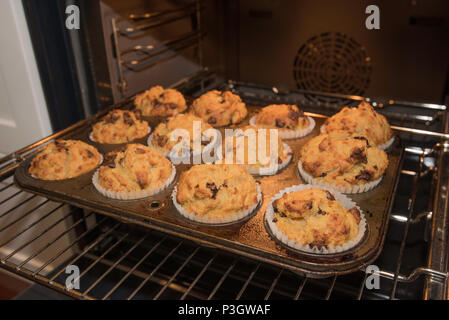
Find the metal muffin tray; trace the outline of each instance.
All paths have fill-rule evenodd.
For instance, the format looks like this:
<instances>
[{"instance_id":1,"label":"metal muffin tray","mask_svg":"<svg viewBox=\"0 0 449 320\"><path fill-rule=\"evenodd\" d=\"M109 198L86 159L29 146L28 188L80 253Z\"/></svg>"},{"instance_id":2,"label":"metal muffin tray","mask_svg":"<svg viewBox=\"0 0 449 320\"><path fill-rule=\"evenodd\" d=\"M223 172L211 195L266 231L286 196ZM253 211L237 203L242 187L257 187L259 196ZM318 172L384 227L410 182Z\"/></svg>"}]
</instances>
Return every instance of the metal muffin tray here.
<instances>
[{"instance_id":1,"label":"metal muffin tray","mask_svg":"<svg viewBox=\"0 0 449 320\"><path fill-rule=\"evenodd\" d=\"M389 157L389 165L382 181L376 188L365 193L347 196L356 202L364 212L367 222L367 232L362 241L355 247L342 253L324 255L303 253L289 249L271 237L265 226L265 208L275 194L287 187L303 183L298 172L297 165L300 147L311 138L319 134L319 129L325 117L317 114L306 114L315 118L316 125L312 133L303 138L292 140L284 140L292 149L294 154L291 163L279 173L273 176L255 177L260 184L263 193L262 202L250 219L233 224L221 226L210 226L191 222L178 213L171 200L171 193L182 171L189 169L190 165L181 164L176 166L177 173L174 182L165 190L154 196L139 200L115 200L104 197L96 190L91 182L93 171L78 177L62 181L44 181L33 178L27 172L31 158L25 159L15 171L15 182L21 189L55 200L117 218L128 223L136 224L195 241L203 245L216 247L251 258L277 265L313 277L325 277L353 272L368 265L375 260L382 250L401 169L403 158L403 146L398 136L388 151ZM104 145L92 142L88 136L91 130L91 124L98 119L98 115L93 117L75 130L64 135L64 139L78 139L93 145L104 154L121 146L119 145ZM248 106L249 113L244 122L233 128L247 125L249 120L262 107ZM162 118L147 118L153 131ZM137 140L145 145L147 137Z\"/></svg>"}]
</instances>

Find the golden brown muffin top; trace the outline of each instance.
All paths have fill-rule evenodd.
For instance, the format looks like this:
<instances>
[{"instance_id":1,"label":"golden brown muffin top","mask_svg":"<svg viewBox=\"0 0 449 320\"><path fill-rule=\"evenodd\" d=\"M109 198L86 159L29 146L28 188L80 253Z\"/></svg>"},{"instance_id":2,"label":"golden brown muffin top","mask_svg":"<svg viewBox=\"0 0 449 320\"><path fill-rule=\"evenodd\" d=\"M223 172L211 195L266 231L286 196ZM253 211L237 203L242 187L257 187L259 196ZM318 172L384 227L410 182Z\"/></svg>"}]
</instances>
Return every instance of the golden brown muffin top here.
<instances>
[{"instance_id":1,"label":"golden brown muffin top","mask_svg":"<svg viewBox=\"0 0 449 320\"><path fill-rule=\"evenodd\" d=\"M161 187L170 177L173 169L170 161L162 154L153 148L139 144L129 144L120 150L111 152L105 155L105 161L104 165L100 167L98 175L98 182L105 189L113 191L124 191L129 192Z\"/></svg>"},{"instance_id":2,"label":"golden brown muffin top","mask_svg":"<svg viewBox=\"0 0 449 320\"><path fill-rule=\"evenodd\" d=\"M253 177L241 166L237 165L204 164L192 166L189 170L185 171L181 174L177 188L177 194L176 199L181 206L186 210L202 216L207 215L213 217L218 217L235 213L249 208L257 203L257 184Z\"/></svg>"},{"instance_id":3,"label":"golden brown muffin top","mask_svg":"<svg viewBox=\"0 0 449 320\"><path fill-rule=\"evenodd\" d=\"M78 140L57 140L45 146L42 151L33 158L30 164L28 171L33 177L43 180L60 180L73 178L90 171L96 168L101 163L101 155L95 147Z\"/></svg>"},{"instance_id":4,"label":"golden brown muffin top","mask_svg":"<svg viewBox=\"0 0 449 320\"><path fill-rule=\"evenodd\" d=\"M324 129L326 133L335 133L342 136L353 137L362 136L367 138L370 145L374 146L378 146L387 142L393 135L390 125L384 116L375 111L373 107L367 102L364 101L359 104L357 108L344 107L341 111L326 120Z\"/></svg>"},{"instance_id":5,"label":"golden brown muffin top","mask_svg":"<svg viewBox=\"0 0 449 320\"><path fill-rule=\"evenodd\" d=\"M305 128L309 125L309 121L302 110L301 110L295 105L290 105L282 104L280 105L270 105L263 108L256 117L255 123L258 127L269 128L273 128L293 130L297 130Z\"/></svg>"},{"instance_id":6,"label":"golden brown muffin top","mask_svg":"<svg viewBox=\"0 0 449 320\"><path fill-rule=\"evenodd\" d=\"M238 164L243 164L258 167L266 167L271 164L270 160L271 142L270 144L271 134L270 129L263 129L252 126L245 126L236 131L234 136L225 138L222 145L223 159L224 157L223 164L226 160L226 152L233 154L233 163ZM284 145L278 134L277 137L277 143L276 160L279 165L290 156L292 152L286 152ZM265 152L261 150L264 164L261 162L258 155L259 153L259 139L265 139ZM242 153L243 157L242 158L243 162L237 162L237 151ZM237 144L242 145L241 152ZM265 163L266 159L269 161Z\"/></svg>"},{"instance_id":7,"label":"golden brown muffin top","mask_svg":"<svg viewBox=\"0 0 449 320\"><path fill-rule=\"evenodd\" d=\"M126 110L112 110L98 122L93 125L92 135L93 141L100 143L113 144L126 143L142 137L148 134L148 123L140 119L141 110L137 110L134 112Z\"/></svg>"},{"instance_id":8,"label":"golden brown muffin top","mask_svg":"<svg viewBox=\"0 0 449 320\"><path fill-rule=\"evenodd\" d=\"M200 117L209 124L215 127L219 127L239 123L246 117L247 113L246 105L242 101L239 96L229 91L222 92L217 90L213 90L204 94L195 100L192 105L194 114Z\"/></svg>"},{"instance_id":9,"label":"golden brown muffin top","mask_svg":"<svg viewBox=\"0 0 449 320\"><path fill-rule=\"evenodd\" d=\"M280 198L273 202L274 216L273 221L280 231L304 246L316 247L320 249L323 247L342 245L355 238L358 233L358 226L361 220L361 215L356 206L347 211L340 201L336 200L333 194L328 191L315 188L309 188L301 191L286 193Z\"/></svg>"},{"instance_id":10,"label":"golden brown muffin top","mask_svg":"<svg viewBox=\"0 0 449 320\"><path fill-rule=\"evenodd\" d=\"M182 129L186 130L189 134L190 138L190 150L193 150L194 128L194 121L197 121L197 123L201 124L201 131L202 133L207 130L212 128L209 124L205 123L202 119L191 114L179 114L175 116L170 118L169 118L167 122L160 123L156 128L153 135L152 140L152 146L165 152L169 153L173 147L179 142L177 141L171 141L170 137L173 131L177 129ZM208 143L202 142L203 146Z\"/></svg>"},{"instance_id":11,"label":"golden brown muffin top","mask_svg":"<svg viewBox=\"0 0 449 320\"><path fill-rule=\"evenodd\" d=\"M165 89L160 86L155 86L150 89L144 92L136 97L134 103L137 109L141 110L144 116L172 116L179 113L184 112L187 108L186 102L184 97L178 90L174 89Z\"/></svg>"},{"instance_id":12,"label":"golden brown muffin top","mask_svg":"<svg viewBox=\"0 0 449 320\"><path fill-rule=\"evenodd\" d=\"M329 134L322 134L311 139L302 147L300 157L304 170L316 178L319 178L329 183L346 186L363 184L380 178L384 173L388 165L388 159L387 155L384 151L368 145L366 138L362 137L358 138L343 138Z\"/></svg>"}]
</instances>

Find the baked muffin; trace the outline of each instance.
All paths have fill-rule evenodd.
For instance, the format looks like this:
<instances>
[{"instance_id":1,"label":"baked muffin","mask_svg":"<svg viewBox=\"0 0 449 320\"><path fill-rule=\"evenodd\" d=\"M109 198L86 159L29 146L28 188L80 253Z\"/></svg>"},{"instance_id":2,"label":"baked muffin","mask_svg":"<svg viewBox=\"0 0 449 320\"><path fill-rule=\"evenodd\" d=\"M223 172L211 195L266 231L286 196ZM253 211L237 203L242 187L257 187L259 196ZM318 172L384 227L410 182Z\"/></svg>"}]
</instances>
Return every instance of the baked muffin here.
<instances>
[{"instance_id":1,"label":"baked muffin","mask_svg":"<svg viewBox=\"0 0 449 320\"><path fill-rule=\"evenodd\" d=\"M97 189L103 194L109 197L123 199L133 199L140 198L152 195L164 188L173 180L174 174L174 168L169 160L162 154L153 148L139 144L129 144L120 150L111 152L105 155L105 162L96 173L93 178L93 182Z\"/></svg>"},{"instance_id":2,"label":"baked muffin","mask_svg":"<svg viewBox=\"0 0 449 320\"><path fill-rule=\"evenodd\" d=\"M149 139L149 145L150 145L166 154L170 154L171 149L183 139L179 137L178 141L171 141L170 138L174 130L178 129L182 129L186 130L189 134L190 138L190 150L193 150L193 142L194 136L193 132L194 128L194 121L200 122L201 126L201 133L207 130L212 128L209 124L205 123L202 119L195 116L191 114L179 114L175 116L170 118L169 118L167 122L160 123L156 128L152 134ZM207 141L202 141L202 148L210 142Z\"/></svg>"},{"instance_id":3,"label":"baked muffin","mask_svg":"<svg viewBox=\"0 0 449 320\"><path fill-rule=\"evenodd\" d=\"M222 92L217 90L213 90L204 94L194 101L192 106L194 114L200 117L209 124L215 127L228 126L226 125L236 124L242 121L247 116L247 110L245 104L238 95L236 95L229 91Z\"/></svg>"},{"instance_id":4,"label":"baked muffin","mask_svg":"<svg viewBox=\"0 0 449 320\"><path fill-rule=\"evenodd\" d=\"M236 165L202 164L204 165L196 165L181 174L178 184L173 195L174 204L180 212L182 214L190 219L207 223L221 223L235 221L239 220L251 213L255 208L260 200L260 194L258 186L254 179L243 167Z\"/></svg>"},{"instance_id":5,"label":"baked muffin","mask_svg":"<svg viewBox=\"0 0 449 320\"><path fill-rule=\"evenodd\" d=\"M341 111L326 120L322 130L323 133L333 133L348 137L357 137L361 136L367 138L369 144L376 147L384 145L394 136L391 128L385 117L374 110L374 108L367 102L364 101L359 104L357 108L344 107Z\"/></svg>"},{"instance_id":6,"label":"baked muffin","mask_svg":"<svg viewBox=\"0 0 449 320\"><path fill-rule=\"evenodd\" d=\"M246 126L237 131L233 137L226 137L222 146L223 153L221 163L228 163L243 164L247 171L252 174L263 175L267 175L274 174L286 166L290 161L292 157L292 150L288 145L283 143L277 134L277 149L273 153L275 164L271 160L271 145L270 140L272 136L270 129L261 129L251 126ZM265 150L259 151L259 139L265 139Z\"/></svg>"},{"instance_id":7,"label":"baked muffin","mask_svg":"<svg viewBox=\"0 0 449 320\"><path fill-rule=\"evenodd\" d=\"M185 111L187 108L186 102L183 96L180 92L175 89L164 89L160 86L155 86L150 89L138 95L135 99L134 103L137 109L142 111L143 116L172 116Z\"/></svg>"},{"instance_id":8,"label":"baked muffin","mask_svg":"<svg viewBox=\"0 0 449 320\"><path fill-rule=\"evenodd\" d=\"M251 124L260 128L275 128L279 130L281 138L287 139L290 138L298 138L307 135L313 130L315 122L312 118L305 116L303 111L299 109L296 105L289 105L283 104L281 105L270 105L262 109L255 117L251 119L250 124Z\"/></svg>"},{"instance_id":9,"label":"baked muffin","mask_svg":"<svg viewBox=\"0 0 449 320\"><path fill-rule=\"evenodd\" d=\"M296 191L286 192L272 202L272 209L269 208L267 215L269 225L276 237L281 238L286 236L290 244L294 243L296 248L315 249L322 252L324 249L334 251L342 251L350 246L355 245L361 238L364 234L359 234L363 228L359 229L359 225L362 219L361 211L355 206L347 209L341 201L337 200L332 192L325 190L312 187Z\"/></svg>"},{"instance_id":10,"label":"baked muffin","mask_svg":"<svg viewBox=\"0 0 449 320\"><path fill-rule=\"evenodd\" d=\"M347 189L336 189L346 193L353 193L348 190L358 190L367 191L368 186L371 188L375 186L386 171L388 164L388 159L387 155L384 151L369 145L366 138L362 137L354 138L344 138L330 134L322 134L309 140L302 148L300 152L300 167L301 175L305 178L307 182L315 184L329 184L336 188L341 187ZM353 187L366 185L361 189L354 189Z\"/></svg>"},{"instance_id":11,"label":"baked muffin","mask_svg":"<svg viewBox=\"0 0 449 320\"><path fill-rule=\"evenodd\" d=\"M99 143L110 144L115 144L126 143L146 136L149 132L149 127L147 122L140 119L140 112L134 112L126 110L112 110L98 122L94 124L91 136L92 140Z\"/></svg>"},{"instance_id":12,"label":"baked muffin","mask_svg":"<svg viewBox=\"0 0 449 320\"><path fill-rule=\"evenodd\" d=\"M101 156L95 147L78 140L57 140L45 146L42 151L33 158L30 164L28 171L33 177L43 180L60 180L73 178L90 171L96 168L101 162Z\"/></svg>"}]
</instances>

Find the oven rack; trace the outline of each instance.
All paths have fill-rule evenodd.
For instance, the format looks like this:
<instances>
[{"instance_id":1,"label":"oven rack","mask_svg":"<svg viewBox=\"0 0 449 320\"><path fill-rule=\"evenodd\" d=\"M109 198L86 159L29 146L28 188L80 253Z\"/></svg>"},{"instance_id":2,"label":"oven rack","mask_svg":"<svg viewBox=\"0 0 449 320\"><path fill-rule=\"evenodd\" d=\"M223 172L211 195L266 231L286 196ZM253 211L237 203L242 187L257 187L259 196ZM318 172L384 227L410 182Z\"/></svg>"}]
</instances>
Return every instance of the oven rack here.
<instances>
[{"instance_id":1,"label":"oven rack","mask_svg":"<svg viewBox=\"0 0 449 320\"><path fill-rule=\"evenodd\" d=\"M399 244L393 266L387 266L381 255L377 274L381 277L382 291L373 291L365 288L365 281L369 275L363 270L352 274L322 279L315 279L298 275L288 270L239 256L228 251L212 249L206 245L185 240L156 231L141 230L136 226L91 212L86 213L77 208L55 203L50 200L21 191L14 186L12 176L19 163L33 154L43 145L55 139L68 136L86 124L87 119L53 135L0 159L0 237L4 238L2 233L14 229L14 233L0 243L0 267L75 298L84 299L164 299L168 298L183 299L258 299L267 298L314 299L344 298L355 299L403 299L421 297L427 299L447 299L447 208L449 173L447 166L449 162L448 121L444 112L437 130L409 128L406 123L396 126L396 130L418 140L422 136L434 138L431 147L423 147L419 141L410 141L405 149L406 159L400 178L409 189L403 196L407 204L407 210L400 209L392 214L388 239L396 237L393 242ZM416 226L424 226L420 241L427 247L426 263L403 267L410 236L409 229ZM217 87L215 78L208 79L201 74L200 82L193 77L177 84L183 92L202 91ZM66 266L72 264L81 265L80 290L65 288ZM416 210L415 203L423 188L429 190L429 200L424 210ZM271 101L266 95L247 94L240 88L238 92L245 99L260 99L267 103ZM228 82L220 86L237 90L238 83ZM43 222L53 218L51 226L42 230ZM50 249L56 247L58 254L48 257ZM399 225L400 233L390 232L394 225ZM290 102L286 95L278 99L271 89L277 100ZM118 107L127 105L133 97L122 102ZM356 97L344 96L345 99L360 100ZM61 244L65 237L69 237L70 242ZM96 117L104 115L108 110L103 110ZM16 240L19 245L10 249ZM21 237L32 237L24 242Z\"/></svg>"},{"instance_id":2,"label":"oven rack","mask_svg":"<svg viewBox=\"0 0 449 320\"><path fill-rule=\"evenodd\" d=\"M130 13L126 19L118 18L111 18L112 34L112 46L115 57L118 74L118 87L123 96L127 96L127 87L126 72L133 72L152 67L171 59L188 49L192 48L196 49L195 57L201 69L203 65L202 48L203 39L206 34L201 28L201 14L205 7L201 0L193 0L192 2L178 8L140 14ZM123 38L129 39L137 35L158 27L171 24L186 19L190 19L191 23L191 30L174 38L164 40L156 45L150 44L138 44L128 48L122 49L121 43ZM138 25L125 27L120 24L125 21L133 21ZM125 58L131 53L139 54L139 57Z\"/></svg>"},{"instance_id":3,"label":"oven rack","mask_svg":"<svg viewBox=\"0 0 449 320\"><path fill-rule=\"evenodd\" d=\"M0 212L0 219L10 218L10 222L0 227L0 233L18 224L17 233L0 243L0 267L75 298L82 299L106 299L110 298L127 299L191 298L196 299L231 298L254 298L258 299L281 298L297 299L302 298L330 299L334 291L346 298L355 299L396 297L397 283L410 284L423 277L428 277L441 284L447 281L448 274L425 267L418 267L406 275L398 273L400 267L403 251L398 255L396 272L379 269L378 274L387 281L392 282L390 295L379 295L366 289L364 284L367 276L363 270L353 274L322 279L314 279L297 275L286 269L272 267L267 264L240 257L220 250L219 251L155 231L136 230L125 223L92 212L84 213L79 209L56 203L44 198L24 192L16 188L9 177L0 190L1 202L2 206L17 197L24 197L23 201L9 210ZM80 280L81 288L68 290L65 286L66 268L70 265L80 265ZM407 226L430 216L426 213L417 215L416 220L406 219L401 215L393 215L391 219ZM31 239L25 242L7 254L3 254L4 247L27 234L32 235ZM219 291L224 282L240 282L234 297ZM58 248L57 253L39 262L39 257L52 247ZM359 283L358 290L348 289L348 278L356 278ZM202 281L202 277L207 273L213 274L217 281L213 283ZM36 242L42 242L34 251L21 254L27 247ZM42 222L55 220L50 226L35 234ZM38 213L38 218L31 223L21 225L24 220ZM59 243L64 235L70 236L71 240L66 246ZM23 214L20 209L32 202L37 204ZM315 289L309 293L307 287L320 287L323 295L316 295ZM52 234L52 240L45 242L39 241L47 234ZM57 226L65 223L64 229L54 232ZM68 257L63 254L73 249L75 253ZM253 295L246 296L245 292L249 286L255 287L248 291ZM405 231L401 243L405 243L407 235ZM58 267L48 270L49 266L56 263ZM118 290L123 284L126 288L125 292ZM286 285L296 283L295 288ZM229 290L231 285L227 283L225 287ZM413 174L409 170L404 175ZM420 176L415 171L414 176ZM233 273L233 269L240 270Z\"/></svg>"}]
</instances>

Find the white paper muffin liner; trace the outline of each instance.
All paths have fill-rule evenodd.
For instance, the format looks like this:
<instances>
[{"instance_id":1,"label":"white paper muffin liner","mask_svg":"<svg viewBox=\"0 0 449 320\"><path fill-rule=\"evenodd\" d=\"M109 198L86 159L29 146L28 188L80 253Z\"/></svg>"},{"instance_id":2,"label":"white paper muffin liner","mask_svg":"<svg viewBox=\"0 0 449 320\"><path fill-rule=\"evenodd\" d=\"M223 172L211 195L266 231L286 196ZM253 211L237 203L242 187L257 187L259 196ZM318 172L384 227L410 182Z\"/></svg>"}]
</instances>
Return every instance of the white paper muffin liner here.
<instances>
[{"instance_id":1,"label":"white paper muffin liner","mask_svg":"<svg viewBox=\"0 0 449 320\"><path fill-rule=\"evenodd\" d=\"M89 135L89 139L93 142L101 144L110 144L108 143L103 143L95 141L95 139L93 137L93 131L90 131ZM129 143L132 143L132 141L127 141L128 142L118 143L112 143L113 145ZM150 134L151 132L151 128L152 127L148 126L148 133L146 134ZM137 138L133 140L134 141L142 138Z\"/></svg>"},{"instance_id":2,"label":"white paper muffin liner","mask_svg":"<svg viewBox=\"0 0 449 320\"><path fill-rule=\"evenodd\" d=\"M383 144L377 146L377 148L381 149L382 150L386 150L392 145L395 140L395 136L393 134L393 137L388 140L388 141ZM326 133L325 130L325 126L323 123L320 128L320 133Z\"/></svg>"},{"instance_id":3,"label":"white paper muffin liner","mask_svg":"<svg viewBox=\"0 0 449 320\"><path fill-rule=\"evenodd\" d=\"M172 193L172 200L174 205L180 214L184 217L190 220L201 223L214 225L224 224L228 224L234 222L238 222L247 216L249 216L257 207L261 201L262 197L261 187L257 184L257 202L253 205L247 209L239 211L227 216L216 217L202 216L196 214L192 212L186 210L178 203L176 198L177 194L177 187L176 185Z\"/></svg>"},{"instance_id":4,"label":"white paper muffin liner","mask_svg":"<svg viewBox=\"0 0 449 320\"><path fill-rule=\"evenodd\" d=\"M280 139L295 139L303 137L311 133L315 126L315 121L312 117L306 116L309 121L309 126L306 128L301 129L297 130L279 129L278 130ZM252 126L257 127L256 123L256 119L257 115L255 115L249 120L249 124Z\"/></svg>"},{"instance_id":5,"label":"white paper muffin liner","mask_svg":"<svg viewBox=\"0 0 449 320\"><path fill-rule=\"evenodd\" d=\"M313 185L294 185L296 186L289 187L279 192L270 200L265 213L266 222L273 236L275 237L285 245L294 249L308 253L321 254L333 254L342 252L350 249L360 243L366 231L366 220L364 214L360 208L356 203L346 196L331 188ZM300 191L313 188L317 188L331 192L336 200L340 201L347 210L348 210L356 206L360 213L361 220L358 226L358 233L355 238L342 245L323 247L319 250L316 246L312 247L309 245L303 245L288 237L288 235L279 230L276 224L272 221L275 215L273 207L273 202L284 195L282 194Z\"/></svg>"},{"instance_id":6,"label":"white paper muffin liner","mask_svg":"<svg viewBox=\"0 0 449 320\"><path fill-rule=\"evenodd\" d=\"M379 149L386 150L391 147L391 146L394 142L395 140L395 136L394 136L391 138L385 143L378 146Z\"/></svg>"},{"instance_id":7,"label":"white paper muffin liner","mask_svg":"<svg viewBox=\"0 0 449 320\"><path fill-rule=\"evenodd\" d=\"M319 178L315 178L304 170L300 159L298 162L298 169L300 173L302 178L309 184L322 186L324 187L331 188L345 194L354 194L366 192L376 187L382 180L383 176L375 180L361 185L347 186L342 186L333 184L326 182Z\"/></svg>"},{"instance_id":8,"label":"white paper muffin liner","mask_svg":"<svg viewBox=\"0 0 449 320\"><path fill-rule=\"evenodd\" d=\"M162 185L158 187L145 189L146 190L128 192L126 191L115 191L109 190L103 187L99 183L98 179L98 175L99 169L95 172L92 178L92 182L96 189L104 196L110 198L121 200L132 200L144 198L154 195L160 192L166 188L171 184L174 179L176 174L176 169L172 163L172 172L170 176Z\"/></svg>"},{"instance_id":9,"label":"white paper muffin liner","mask_svg":"<svg viewBox=\"0 0 449 320\"><path fill-rule=\"evenodd\" d=\"M147 145L154 148L160 152L164 154L164 156L165 156L171 160L179 162L181 162L185 160L190 160L191 155L192 156L198 156L201 154L208 154L214 147L219 140L217 139L213 144L213 140L202 149L201 153L195 152L190 151L188 155L182 156L175 156L170 155L170 152L166 152L162 150L158 147L153 146L152 142L153 136L154 133L151 133L147 140ZM215 160L215 156L214 154L213 160Z\"/></svg>"}]
</instances>

